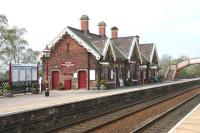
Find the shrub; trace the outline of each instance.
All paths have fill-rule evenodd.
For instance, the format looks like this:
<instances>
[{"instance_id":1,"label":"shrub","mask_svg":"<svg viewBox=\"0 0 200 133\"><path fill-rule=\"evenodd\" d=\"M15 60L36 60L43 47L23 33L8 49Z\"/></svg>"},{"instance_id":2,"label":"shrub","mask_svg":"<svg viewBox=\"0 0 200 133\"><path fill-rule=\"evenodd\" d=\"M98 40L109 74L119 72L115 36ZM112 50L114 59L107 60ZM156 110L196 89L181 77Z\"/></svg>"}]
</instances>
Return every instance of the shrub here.
<instances>
[{"instance_id":1,"label":"shrub","mask_svg":"<svg viewBox=\"0 0 200 133\"><path fill-rule=\"evenodd\" d=\"M32 84L31 93L34 94L39 94L39 88L37 87L39 87L38 83L34 83Z\"/></svg>"},{"instance_id":2,"label":"shrub","mask_svg":"<svg viewBox=\"0 0 200 133\"><path fill-rule=\"evenodd\" d=\"M62 83L59 83L58 90L64 90L64 87Z\"/></svg>"},{"instance_id":3,"label":"shrub","mask_svg":"<svg viewBox=\"0 0 200 133\"><path fill-rule=\"evenodd\" d=\"M11 92L11 88L10 85L7 85L3 86L3 92Z\"/></svg>"},{"instance_id":4,"label":"shrub","mask_svg":"<svg viewBox=\"0 0 200 133\"><path fill-rule=\"evenodd\" d=\"M38 83L33 83L32 86L32 88L38 88L39 87Z\"/></svg>"},{"instance_id":5,"label":"shrub","mask_svg":"<svg viewBox=\"0 0 200 133\"><path fill-rule=\"evenodd\" d=\"M100 82L100 86L105 86L106 85L106 81L105 80L101 80Z\"/></svg>"},{"instance_id":6,"label":"shrub","mask_svg":"<svg viewBox=\"0 0 200 133\"><path fill-rule=\"evenodd\" d=\"M133 86L133 81L132 83L131 79L128 79L125 83L126 86Z\"/></svg>"}]
</instances>

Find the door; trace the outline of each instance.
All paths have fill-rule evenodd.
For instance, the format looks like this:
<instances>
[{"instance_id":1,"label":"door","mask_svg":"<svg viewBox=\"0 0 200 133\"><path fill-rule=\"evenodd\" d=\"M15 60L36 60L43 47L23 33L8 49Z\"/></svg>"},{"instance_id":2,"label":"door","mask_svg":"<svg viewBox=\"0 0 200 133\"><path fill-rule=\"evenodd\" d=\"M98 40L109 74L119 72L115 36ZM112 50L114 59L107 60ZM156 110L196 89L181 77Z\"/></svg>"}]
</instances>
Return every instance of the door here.
<instances>
[{"instance_id":1,"label":"door","mask_svg":"<svg viewBox=\"0 0 200 133\"><path fill-rule=\"evenodd\" d=\"M59 84L59 72L57 71L52 71L52 89L57 89L57 88Z\"/></svg>"},{"instance_id":2,"label":"door","mask_svg":"<svg viewBox=\"0 0 200 133\"><path fill-rule=\"evenodd\" d=\"M86 89L86 71L79 71L78 77L78 81L79 89Z\"/></svg>"},{"instance_id":3,"label":"door","mask_svg":"<svg viewBox=\"0 0 200 133\"><path fill-rule=\"evenodd\" d=\"M64 82L64 86L65 90L70 90L71 88L71 80L65 80Z\"/></svg>"}]
</instances>

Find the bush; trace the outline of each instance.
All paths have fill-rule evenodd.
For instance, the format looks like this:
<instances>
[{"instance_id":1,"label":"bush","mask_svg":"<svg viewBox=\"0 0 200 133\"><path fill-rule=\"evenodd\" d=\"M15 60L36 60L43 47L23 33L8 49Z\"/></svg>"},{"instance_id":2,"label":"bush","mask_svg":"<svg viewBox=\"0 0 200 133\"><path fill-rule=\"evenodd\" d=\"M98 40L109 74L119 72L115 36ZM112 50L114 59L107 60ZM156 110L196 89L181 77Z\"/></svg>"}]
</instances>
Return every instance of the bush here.
<instances>
[{"instance_id":1,"label":"bush","mask_svg":"<svg viewBox=\"0 0 200 133\"><path fill-rule=\"evenodd\" d=\"M59 83L58 90L64 90L64 87L62 83Z\"/></svg>"},{"instance_id":2,"label":"bush","mask_svg":"<svg viewBox=\"0 0 200 133\"><path fill-rule=\"evenodd\" d=\"M132 79L128 79L125 83L126 86L133 86L134 85L132 81L130 80Z\"/></svg>"},{"instance_id":3,"label":"bush","mask_svg":"<svg viewBox=\"0 0 200 133\"><path fill-rule=\"evenodd\" d=\"M32 88L38 88L39 87L38 83L33 83L32 86Z\"/></svg>"},{"instance_id":4,"label":"bush","mask_svg":"<svg viewBox=\"0 0 200 133\"><path fill-rule=\"evenodd\" d=\"M11 92L11 88L10 85L7 85L3 86L3 92Z\"/></svg>"},{"instance_id":5,"label":"bush","mask_svg":"<svg viewBox=\"0 0 200 133\"><path fill-rule=\"evenodd\" d=\"M39 84L38 83L34 83L32 84L31 93L34 94L39 94Z\"/></svg>"},{"instance_id":6,"label":"bush","mask_svg":"<svg viewBox=\"0 0 200 133\"><path fill-rule=\"evenodd\" d=\"M105 80L101 80L100 82L100 86L105 86L106 85L106 81Z\"/></svg>"}]
</instances>

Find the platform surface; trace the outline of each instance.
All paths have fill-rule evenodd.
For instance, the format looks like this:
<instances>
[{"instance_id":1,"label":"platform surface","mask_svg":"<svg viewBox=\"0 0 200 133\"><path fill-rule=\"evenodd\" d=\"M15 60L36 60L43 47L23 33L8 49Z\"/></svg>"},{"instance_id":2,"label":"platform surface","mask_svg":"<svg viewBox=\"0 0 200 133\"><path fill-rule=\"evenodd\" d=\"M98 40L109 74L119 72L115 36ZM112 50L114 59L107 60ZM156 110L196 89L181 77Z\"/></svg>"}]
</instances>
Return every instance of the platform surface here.
<instances>
[{"instance_id":1,"label":"platform surface","mask_svg":"<svg viewBox=\"0 0 200 133\"><path fill-rule=\"evenodd\" d=\"M189 113L179 122L168 132L171 133L200 133L200 104L197 106Z\"/></svg>"},{"instance_id":2,"label":"platform surface","mask_svg":"<svg viewBox=\"0 0 200 133\"><path fill-rule=\"evenodd\" d=\"M16 95L11 98L0 97L0 117L2 116L20 113L20 112L24 112L34 110L50 107L55 106L64 105L62 104L72 103L85 100L114 95L145 89L153 88L159 86L163 86L171 84L175 84L179 82L187 82L191 80L200 80L200 78L196 79L191 79L175 81L166 81L161 83L151 84L133 86L129 87L125 87L117 89L105 90L80 90L60 91L50 91L50 96L45 98L44 93L40 94L30 94Z\"/></svg>"}]
</instances>

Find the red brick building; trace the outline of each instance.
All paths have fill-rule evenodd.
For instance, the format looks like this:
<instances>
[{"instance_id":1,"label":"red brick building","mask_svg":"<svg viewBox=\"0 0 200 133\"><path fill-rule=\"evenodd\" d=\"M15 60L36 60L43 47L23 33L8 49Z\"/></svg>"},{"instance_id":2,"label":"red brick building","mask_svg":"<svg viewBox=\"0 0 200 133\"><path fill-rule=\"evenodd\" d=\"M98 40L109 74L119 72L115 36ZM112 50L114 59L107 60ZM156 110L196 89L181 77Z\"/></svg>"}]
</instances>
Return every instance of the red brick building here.
<instances>
[{"instance_id":1,"label":"red brick building","mask_svg":"<svg viewBox=\"0 0 200 133\"><path fill-rule=\"evenodd\" d=\"M129 79L129 81L133 81L137 80L143 83L144 81L154 77L158 76L157 72L158 58L156 49L155 44L139 44L139 36L118 37L118 27L111 27L111 38L107 37L106 32L106 25L103 21L98 24L99 30L99 34L94 34L89 31L89 19L87 15L83 15L80 19L81 25L81 29L72 28L68 26L48 45L48 49L50 49L50 57L44 59L43 53L40 54L39 58L41 58L43 63L44 77L42 78L48 80L49 88L53 89L57 88L59 83L62 83L66 89L87 89L98 88L100 80L105 80L107 85L111 87L116 87L121 85Z\"/></svg>"}]
</instances>

